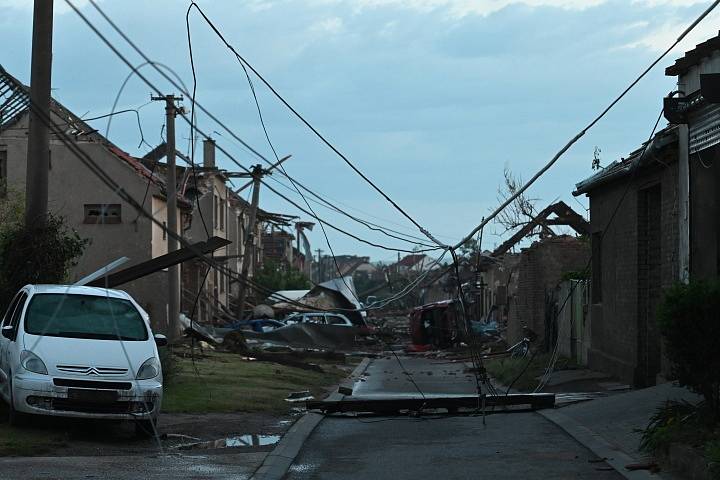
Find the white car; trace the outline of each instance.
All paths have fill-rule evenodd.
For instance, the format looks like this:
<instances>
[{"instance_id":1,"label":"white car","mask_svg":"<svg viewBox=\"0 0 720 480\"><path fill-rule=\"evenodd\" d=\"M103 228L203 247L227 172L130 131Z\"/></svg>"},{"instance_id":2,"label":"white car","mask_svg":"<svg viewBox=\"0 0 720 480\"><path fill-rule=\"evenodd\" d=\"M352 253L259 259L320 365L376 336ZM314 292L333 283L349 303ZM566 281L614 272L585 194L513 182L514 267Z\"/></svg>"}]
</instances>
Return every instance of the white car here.
<instances>
[{"instance_id":1,"label":"white car","mask_svg":"<svg viewBox=\"0 0 720 480\"><path fill-rule=\"evenodd\" d=\"M10 423L19 424L26 414L102 419L135 420L137 434L146 435L153 433L161 405L163 392L162 372L157 347L167 344L166 337L152 334L147 313L126 292L101 288L54 285L28 285L21 289L12 301L2 320L0 340L0 395L9 405Z\"/></svg>"}]
</instances>

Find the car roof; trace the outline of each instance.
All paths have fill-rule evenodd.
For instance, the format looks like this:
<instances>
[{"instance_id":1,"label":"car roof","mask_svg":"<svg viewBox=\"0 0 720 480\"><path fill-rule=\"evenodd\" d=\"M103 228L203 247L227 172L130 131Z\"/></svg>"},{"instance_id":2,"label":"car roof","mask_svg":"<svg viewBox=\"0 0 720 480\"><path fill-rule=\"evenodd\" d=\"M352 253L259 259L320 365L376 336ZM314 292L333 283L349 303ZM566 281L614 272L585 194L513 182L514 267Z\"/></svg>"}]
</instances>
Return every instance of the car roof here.
<instances>
[{"instance_id":1,"label":"car roof","mask_svg":"<svg viewBox=\"0 0 720 480\"><path fill-rule=\"evenodd\" d=\"M55 294L82 295L97 296L126 299L130 299L130 296L126 292L119 290L96 287L66 285L48 284L37 284L35 285L25 285L29 289L29 293L34 294L50 293Z\"/></svg>"}]
</instances>

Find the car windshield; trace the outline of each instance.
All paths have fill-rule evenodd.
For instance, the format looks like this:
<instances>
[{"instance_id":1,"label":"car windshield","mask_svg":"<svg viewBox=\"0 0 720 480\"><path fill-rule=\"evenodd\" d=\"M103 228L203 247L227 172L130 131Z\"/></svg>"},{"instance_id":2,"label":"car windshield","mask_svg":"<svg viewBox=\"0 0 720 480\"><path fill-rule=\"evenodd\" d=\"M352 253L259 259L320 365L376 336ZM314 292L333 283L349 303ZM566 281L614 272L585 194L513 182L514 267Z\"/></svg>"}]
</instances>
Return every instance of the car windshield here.
<instances>
[{"instance_id":1,"label":"car windshield","mask_svg":"<svg viewBox=\"0 0 720 480\"><path fill-rule=\"evenodd\" d=\"M69 294L36 294L32 299L27 309L25 320L25 331L30 334L62 337L136 341L148 340L148 332L144 321L137 309L130 301L118 298Z\"/></svg>"}]
</instances>

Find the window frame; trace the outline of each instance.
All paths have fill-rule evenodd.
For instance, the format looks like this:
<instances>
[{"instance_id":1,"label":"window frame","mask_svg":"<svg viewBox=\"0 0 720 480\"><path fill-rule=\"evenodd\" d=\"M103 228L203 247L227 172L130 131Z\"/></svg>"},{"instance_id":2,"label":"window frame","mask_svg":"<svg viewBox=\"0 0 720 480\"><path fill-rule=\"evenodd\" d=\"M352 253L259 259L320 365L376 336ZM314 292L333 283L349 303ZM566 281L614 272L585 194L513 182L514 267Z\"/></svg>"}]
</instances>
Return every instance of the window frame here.
<instances>
[{"instance_id":1,"label":"window frame","mask_svg":"<svg viewBox=\"0 0 720 480\"><path fill-rule=\"evenodd\" d=\"M122 204L118 203L101 203L97 204L93 203L84 204L84 224L106 225L113 224L122 224ZM95 210L99 210L100 215L90 215ZM117 215L110 216L109 214L116 210L117 211Z\"/></svg>"}]
</instances>

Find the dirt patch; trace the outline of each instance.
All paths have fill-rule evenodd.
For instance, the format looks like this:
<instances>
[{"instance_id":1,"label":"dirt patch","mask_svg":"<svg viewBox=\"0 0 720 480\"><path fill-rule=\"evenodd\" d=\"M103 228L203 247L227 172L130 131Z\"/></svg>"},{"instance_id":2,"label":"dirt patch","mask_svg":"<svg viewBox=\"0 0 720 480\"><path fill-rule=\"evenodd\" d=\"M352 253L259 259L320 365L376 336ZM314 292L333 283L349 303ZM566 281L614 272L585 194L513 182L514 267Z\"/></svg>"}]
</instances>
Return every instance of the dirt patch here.
<instances>
[{"instance_id":1,"label":"dirt patch","mask_svg":"<svg viewBox=\"0 0 720 480\"><path fill-rule=\"evenodd\" d=\"M139 438L135 435L134 425L130 422L96 421L46 417L31 418L26 426L19 428L11 427L5 422L6 412L4 406L0 413L3 419L0 425L0 456L72 456L141 455L154 454L159 451L158 440L154 438L147 439ZM297 417L289 415L276 415L264 413L212 413L208 414L161 414L158 431L163 449L170 450L189 443L212 441L231 437L256 436L282 436L289 428ZM262 445L249 443L251 445L223 449L226 453L239 452L268 451L274 448L272 444Z\"/></svg>"}]
</instances>

